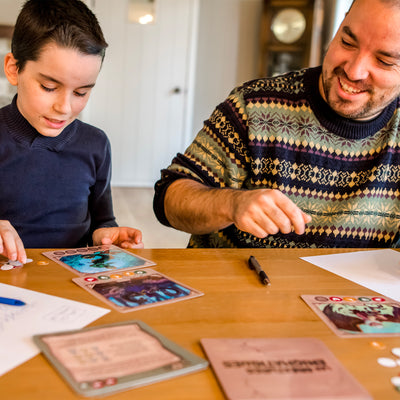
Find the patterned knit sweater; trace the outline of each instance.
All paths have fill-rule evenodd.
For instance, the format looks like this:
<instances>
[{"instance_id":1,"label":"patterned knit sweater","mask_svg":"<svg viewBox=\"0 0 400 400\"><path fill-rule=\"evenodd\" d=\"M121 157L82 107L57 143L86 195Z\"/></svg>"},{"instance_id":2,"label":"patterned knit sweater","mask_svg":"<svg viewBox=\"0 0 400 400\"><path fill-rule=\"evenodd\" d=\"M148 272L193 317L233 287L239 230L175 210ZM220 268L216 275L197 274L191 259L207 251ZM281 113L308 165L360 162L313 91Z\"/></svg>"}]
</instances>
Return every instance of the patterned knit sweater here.
<instances>
[{"instance_id":1,"label":"patterned knit sweater","mask_svg":"<svg viewBox=\"0 0 400 400\"><path fill-rule=\"evenodd\" d=\"M399 194L400 173L399 101L394 101L375 119L365 122L359 122L340 117L331 109L319 94L318 83L321 67L288 73L282 76L251 81L234 90L224 103L219 105L183 155L179 153L168 168L162 171L162 176L155 186L154 210L161 223L168 225L163 206L165 191L174 180L184 177L196 180L211 187L246 189L272 188L280 190L304 211L312 216L312 221L307 225L305 234L277 234L261 239L239 230L233 225L223 230L205 235L192 235L189 247L395 247L399 236L400 210Z\"/></svg>"}]
</instances>

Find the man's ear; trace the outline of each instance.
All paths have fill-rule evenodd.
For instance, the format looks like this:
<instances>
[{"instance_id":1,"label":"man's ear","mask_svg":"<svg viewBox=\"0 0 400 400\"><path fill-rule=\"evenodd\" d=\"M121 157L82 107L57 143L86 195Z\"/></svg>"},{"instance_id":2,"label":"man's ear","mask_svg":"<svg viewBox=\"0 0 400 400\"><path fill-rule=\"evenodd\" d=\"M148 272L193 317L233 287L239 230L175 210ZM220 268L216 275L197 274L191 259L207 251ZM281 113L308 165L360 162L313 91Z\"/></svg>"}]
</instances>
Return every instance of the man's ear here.
<instances>
[{"instance_id":1,"label":"man's ear","mask_svg":"<svg viewBox=\"0 0 400 400\"><path fill-rule=\"evenodd\" d=\"M18 80L18 71L17 62L12 53L7 53L5 57L4 58L4 71L7 78L10 84L14 86L17 86Z\"/></svg>"}]
</instances>

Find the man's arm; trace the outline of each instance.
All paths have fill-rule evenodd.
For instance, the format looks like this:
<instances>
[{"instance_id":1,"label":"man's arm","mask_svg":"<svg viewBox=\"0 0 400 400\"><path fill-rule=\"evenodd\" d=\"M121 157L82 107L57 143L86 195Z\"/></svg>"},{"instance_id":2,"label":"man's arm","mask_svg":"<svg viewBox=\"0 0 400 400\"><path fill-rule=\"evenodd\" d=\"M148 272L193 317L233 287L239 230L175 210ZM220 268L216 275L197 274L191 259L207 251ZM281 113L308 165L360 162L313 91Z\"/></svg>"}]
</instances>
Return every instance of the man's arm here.
<instances>
[{"instance_id":1,"label":"man's arm","mask_svg":"<svg viewBox=\"0 0 400 400\"><path fill-rule=\"evenodd\" d=\"M291 201L288 197L278 190L270 189L245 190L241 189L210 188L200 183L190 179L179 179L169 186L166 193L164 203L165 214L169 222L174 228L194 234L205 234L220 230L234 223L237 228L260 238L280 232L289 233L293 230L298 234L304 234L305 224L311 221L311 217L305 213Z\"/></svg>"}]
</instances>

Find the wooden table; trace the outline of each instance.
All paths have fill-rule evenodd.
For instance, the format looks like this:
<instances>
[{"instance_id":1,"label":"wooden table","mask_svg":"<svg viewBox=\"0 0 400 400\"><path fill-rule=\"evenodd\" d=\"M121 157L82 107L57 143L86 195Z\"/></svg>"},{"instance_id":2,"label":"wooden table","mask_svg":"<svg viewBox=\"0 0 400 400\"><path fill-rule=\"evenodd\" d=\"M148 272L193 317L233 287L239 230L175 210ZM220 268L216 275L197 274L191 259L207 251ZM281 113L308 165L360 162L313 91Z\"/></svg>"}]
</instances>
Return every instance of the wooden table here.
<instances>
[{"instance_id":1,"label":"wooden table","mask_svg":"<svg viewBox=\"0 0 400 400\"><path fill-rule=\"evenodd\" d=\"M90 325L98 325L135 319L142 320L165 336L198 355L205 357L199 342L199 338L226 337L315 337L321 339L355 378L369 391L373 398L383 400L400 399L400 394L391 386L390 378L400 373L400 367L386 368L377 364L377 358L381 356L390 357L390 349L400 346L400 337L343 339L334 334L299 297L303 294L370 295L374 292L317 267L298 257L327 254L338 252L355 251L350 249L256 249L146 249L133 251L138 255L157 262L155 269L205 293L202 297L127 313L112 311ZM63 400L79 398L48 363L42 355L39 355L0 377L0 400ZM105 304L72 282L73 273L53 262L45 266L37 265L38 261L47 259L41 254L42 250L27 250L28 256L34 260L22 268L0 272L0 282L103 307ZM106 397L113 400L149 399L192 400L212 400L225 399L212 370L207 370ZM268 287L263 286L252 271L247 266L247 260L250 254L255 255L270 277L272 284ZM386 345L386 349L377 349L370 345L374 339Z\"/></svg>"}]
</instances>

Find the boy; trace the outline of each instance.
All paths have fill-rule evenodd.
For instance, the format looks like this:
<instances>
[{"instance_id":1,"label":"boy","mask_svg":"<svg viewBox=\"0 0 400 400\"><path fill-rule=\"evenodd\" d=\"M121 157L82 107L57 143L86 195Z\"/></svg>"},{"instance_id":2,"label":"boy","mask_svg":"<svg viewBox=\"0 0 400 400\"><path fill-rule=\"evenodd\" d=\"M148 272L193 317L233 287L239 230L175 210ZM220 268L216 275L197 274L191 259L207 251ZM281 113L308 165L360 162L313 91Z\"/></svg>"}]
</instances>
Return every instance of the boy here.
<instances>
[{"instance_id":1,"label":"boy","mask_svg":"<svg viewBox=\"0 0 400 400\"><path fill-rule=\"evenodd\" d=\"M0 110L0 253L12 260L27 261L24 246L31 248L81 247L90 244L115 244L125 248L143 247L141 231L132 228L118 227L113 214L110 183L111 169L110 144L105 134L100 130L76 119L85 106L99 73L107 46L97 19L84 3L78 0L28 0L24 5L17 19L12 40L11 52L6 55L4 62L5 75L11 84L17 86L17 94L11 104Z\"/></svg>"}]
</instances>

